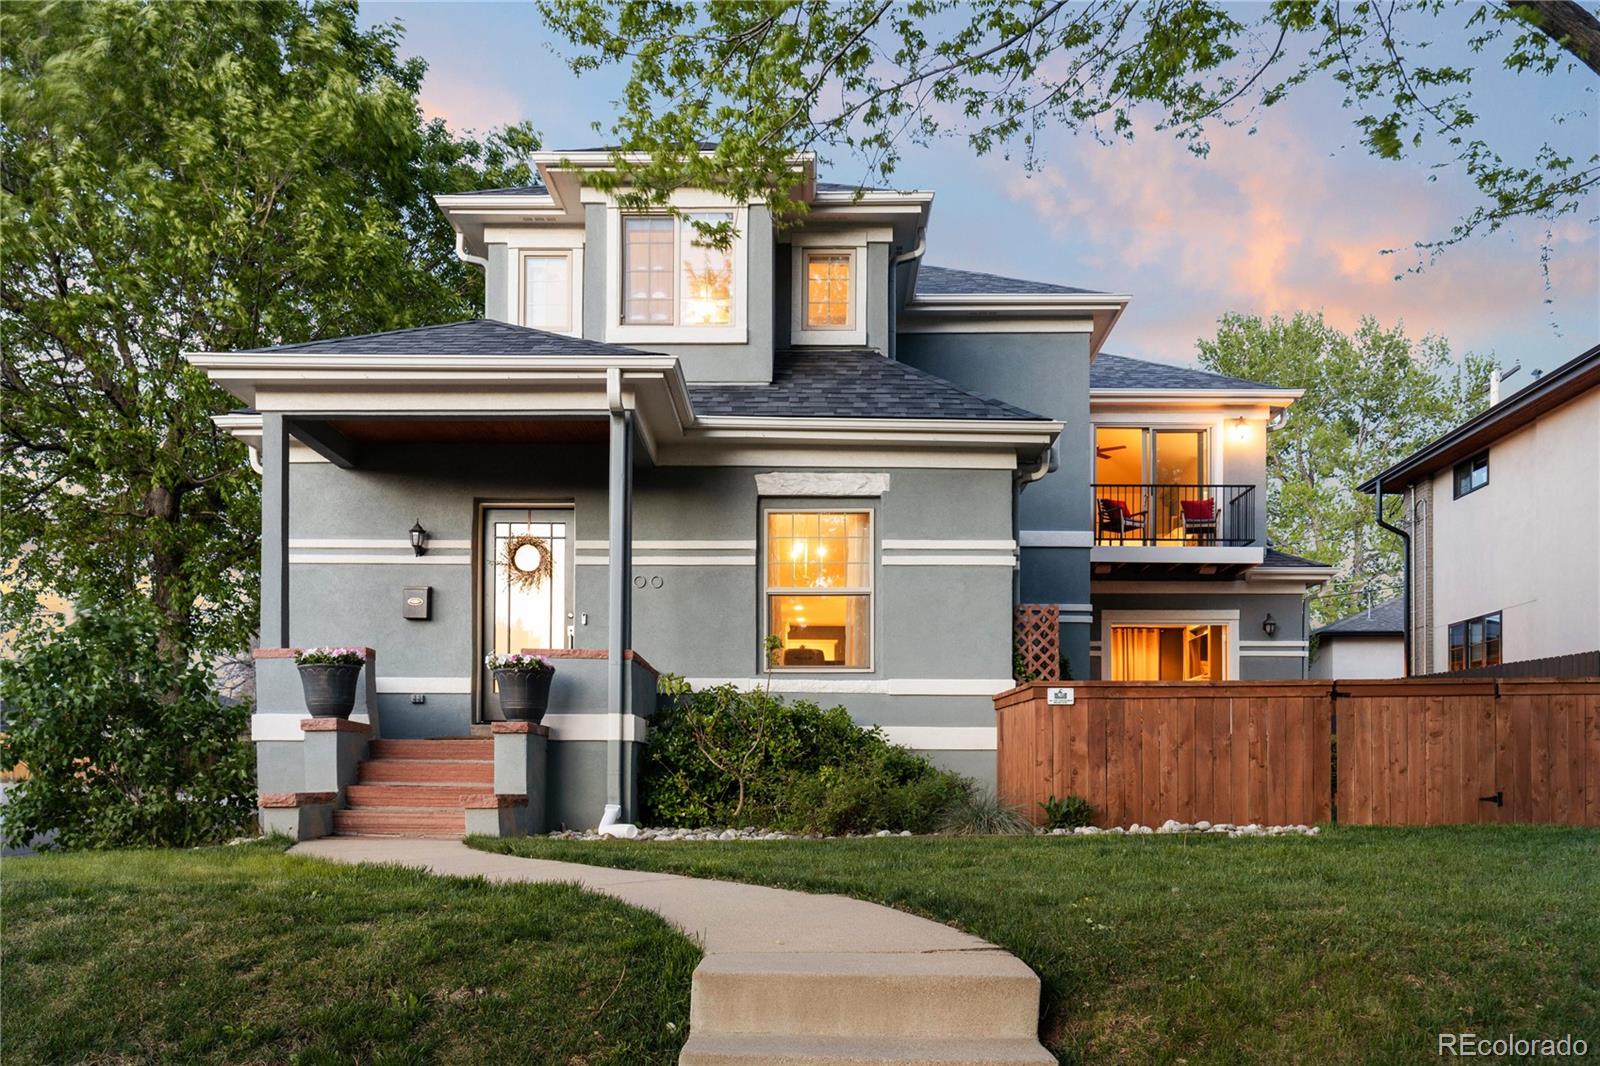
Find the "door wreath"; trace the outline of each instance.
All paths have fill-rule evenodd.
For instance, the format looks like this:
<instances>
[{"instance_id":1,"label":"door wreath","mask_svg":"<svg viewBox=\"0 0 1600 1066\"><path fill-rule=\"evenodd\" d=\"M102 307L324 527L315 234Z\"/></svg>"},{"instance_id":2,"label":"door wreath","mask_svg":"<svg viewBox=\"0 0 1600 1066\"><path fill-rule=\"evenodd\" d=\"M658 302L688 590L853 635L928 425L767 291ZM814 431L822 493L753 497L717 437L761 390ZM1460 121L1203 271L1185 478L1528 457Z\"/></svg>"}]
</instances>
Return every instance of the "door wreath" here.
<instances>
[{"instance_id":1,"label":"door wreath","mask_svg":"<svg viewBox=\"0 0 1600 1066\"><path fill-rule=\"evenodd\" d=\"M502 563L512 584L521 589L537 589L553 574L553 559L550 543L544 538L528 534L509 537L505 542L502 554Z\"/></svg>"}]
</instances>

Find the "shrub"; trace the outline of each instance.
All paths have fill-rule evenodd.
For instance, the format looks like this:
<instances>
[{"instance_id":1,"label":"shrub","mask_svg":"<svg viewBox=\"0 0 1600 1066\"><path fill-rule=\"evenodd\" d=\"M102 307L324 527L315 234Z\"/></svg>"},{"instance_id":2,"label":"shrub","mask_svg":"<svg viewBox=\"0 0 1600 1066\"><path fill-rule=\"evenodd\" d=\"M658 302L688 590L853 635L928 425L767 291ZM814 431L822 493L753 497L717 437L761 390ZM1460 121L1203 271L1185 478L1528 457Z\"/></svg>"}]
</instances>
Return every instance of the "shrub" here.
<instances>
[{"instance_id":1,"label":"shrub","mask_svg":"<svg viewBox=\"0 0 1600 1066\"><path fill-rule=\"evenodd\" d=\"M1040 804L1045 817L1045 826L1050 829L1065 828L1075 828L1089 825L1093 822L1094 808L1085 798L1073 794L1059 800L1053 793L1047 800Z\"/></svg>"},{"instance_id":2,"label":"shrub","mask_svg":"<svg viewBox=\"0 0 1600 1066\"><path fill-rule=\"evenodd\" d=\"M991 791L972 789L945 809L939 825L940 831L951 835L964 836L997 835L1020 835L1032 832L1032 825L1018 809L1002 801Z\"/></svg>"},{"instance_id":3,"label":"shrub","mask_svg":"<svg viewBox=\"0 0 1600 1066\"><path fill-rule=\"evenodd\" d=\"M969 788L967 781L888 741L879 729L858 727L843 707L822 708L808 699L791 703L764 691L742 691L729 684L694 692L674 678L663 678L664 702L653 723L640 771L644 819L658 825L751 825L836 834L882 829L928 831L951 800Z\"/></svg>"},{"instance_id":4,"label":"shrub","mask_svg":"<svg viewBox=\"0 0 1600 1066\"><path fill-rule=\"evenodd\" d=\"M158 649L157 627L150 615L96 613L83 616L62 630L36 630L19 640L16 659L5 663L0 693L8 705L8 732L0 742L0 765L27 764L29 776L10 786L4 814L4 833L8 844L19 845L53 829L57 846L96 848L143 845L189 846L225 840L247 829L254 817L253 757L248 739L250 704L225 704L214 691L209 670L193 663L174 663Z\"/></svg>"}]
</instances>

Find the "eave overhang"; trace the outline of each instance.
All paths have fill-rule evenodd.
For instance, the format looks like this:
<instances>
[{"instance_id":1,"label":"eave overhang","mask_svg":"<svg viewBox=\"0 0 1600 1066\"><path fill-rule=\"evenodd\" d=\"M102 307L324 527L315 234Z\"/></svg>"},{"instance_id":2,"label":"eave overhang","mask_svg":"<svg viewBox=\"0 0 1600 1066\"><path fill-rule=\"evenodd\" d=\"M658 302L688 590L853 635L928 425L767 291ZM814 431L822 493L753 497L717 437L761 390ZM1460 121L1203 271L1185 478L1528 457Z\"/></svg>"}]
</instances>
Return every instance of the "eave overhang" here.
<instances>
[{"instance_id":1,"label":"eave overhang","mask_svg":"<svg viewBox=\"0 0 1600 1066\"><path fill-rule=\"evenodd\" d=\"M998 321L1015 322L1019 333L1029 332L1028 323L1087 318L1091 320L1090 339L1091 357L1097 354L1131 300L1131 295L1108 293L1062 293L1054 294L916 294L905 304L900 321L914 328L920 322L947 324L963 320L987 322Z\"/></svg>"}]
</instances>

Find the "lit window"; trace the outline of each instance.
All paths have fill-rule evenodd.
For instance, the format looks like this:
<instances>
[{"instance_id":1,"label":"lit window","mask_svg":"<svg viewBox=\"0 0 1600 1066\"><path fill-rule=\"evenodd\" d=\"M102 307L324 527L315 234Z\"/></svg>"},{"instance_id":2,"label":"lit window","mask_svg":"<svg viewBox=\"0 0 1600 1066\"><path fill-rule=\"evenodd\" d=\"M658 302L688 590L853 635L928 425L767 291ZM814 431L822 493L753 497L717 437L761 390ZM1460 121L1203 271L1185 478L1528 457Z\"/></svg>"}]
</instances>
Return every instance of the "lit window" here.
<instances>
[{"instance_id":1,"label":"lit window","mask_svg":"<svg viewBox=\"0 0 1600 1066\"><path fill-rule=\"evenodd\" d=\"M623 219L623 322L634 324L671 324L673 320L675 227L673 219L662 217L631 217Z\"/></svg>"},{"instance_id":2,"label":"lit window","mask_svg":"<svg viewBox=\"0 0 1600 1066\"><path fill-rule=\"evenodd\" d=\"M730 248L718 248L701 242L700 232L694 224L713 225L732 224L732 213L696 213L686 215L681 226L682 299L680 320L682 325L728 325L732 318L732 286L733 264Z\"/></svg>"},{"instance_id":3,"label":"lit window","mask_svg":"<svg viewBox=\"0 0 1600 1066\"><path fill-rule=\"evenodd\" d=\"M852 329L852 254L847 251L808 251L805 255L805 325L807 329Z\"/></svg>"},{"instance_id":4,"label":"lit window","mask_svg":"<svg viewBox=\"0 0 1600 1066\"><path fill-rule=\"evenodd\" d=\"M1500 665L1502 659L1501 613L1495 612L1449 625L1449 670L1455 671L1479 667Z\"/></svg>"},{"instance_id":5,"label":"lit window","mask_svg":"<svg viewBox=\"0 0 1600 1066\"><path fill-rule=\"evenodd\" d=\"M622 306L621 317L623 324L648 325L722 326L732 323L733 299L733 258L731 249L715 247L703 241L696 225L715 226L733 223L733 214L728 212L686 213L680 221L669 217L634 216L623 218Z\"/></svg>"},{"instance_id":6,"label":"lit window","mask_svg":"<svg viewBox=\"0 0 1600 1066\"><path fill-rule=\"evenodd\" d=\"M1224 679L1223 665L1227 626L1202 624L1196 625L1112 625L1111 630L1111 656L1107 678L1118 681L1220 681Z\"/></svg>"},{"instance_id":7,"label":"lit window","mask_svg":"<svg viewBox=\"0 0 1600 1066\"><path fill-rule=\"evenodd\" d=\"M526 255L523 260L523 293L524 311L523 324L529 327L559 332L570 332L572 328L571 262L567 254L553 255Z\"/></svg>"},{"instance_id":8,"label":"lit window","mask_svg":"<svg viewBox=\"0 0 1600 1066\"><path fill-rule=\"evenodd\" d=\"M794 668L869 668L870 662L872 547L869 512L770 512L766 516L766 568L767 632L779 639L776 666Z\"/></svg>"},{"instance_id":9,"label":"lit window","mask_svg":"<svg viewBox=\"0 0 1600 1066\"><path fill-rule=\"evenodd\" d=\"M1459 463L1454 468L1454 498L1459 498L1487 485L1489 480L1489 454L1485 452Z\"/></svg>"}]
</instances>

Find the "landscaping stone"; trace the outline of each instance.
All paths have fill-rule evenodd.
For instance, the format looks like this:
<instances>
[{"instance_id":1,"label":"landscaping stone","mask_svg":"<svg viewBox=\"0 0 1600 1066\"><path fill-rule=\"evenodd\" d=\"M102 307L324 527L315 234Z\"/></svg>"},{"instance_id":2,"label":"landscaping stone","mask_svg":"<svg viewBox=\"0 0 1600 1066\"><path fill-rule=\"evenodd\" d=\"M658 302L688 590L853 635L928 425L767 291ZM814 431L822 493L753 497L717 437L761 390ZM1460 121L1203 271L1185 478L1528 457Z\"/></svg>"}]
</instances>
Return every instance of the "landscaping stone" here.
<instances>
[{"instance_id":1,"label":"landscaping stone","mask_svg":"<svg viewBox=\"0 0 1600 1066\"><path fill-rule=\"evenodd\" d=\"M1136 824L1129 827L1112 827L1082 826L1073 828L1035 829L1037 836L1062 837L1106 835L1193 834L1223 834L1235 837L1247 836L1318 835L1318 827L1302 825L1264 826L1253 824L1243 826L1205 821L1188 823L1169 818L1158 827ZM903 838L915 835L909 831L878 830L874 832L837 837L789 832L747 826L741 828L695 827L652 827L639 829L637 841L735 842L740 841L853 839ZM614 840L593 830L557 830L547 835L554 839L580 841Z\"/></svg>"}]
</instances>

